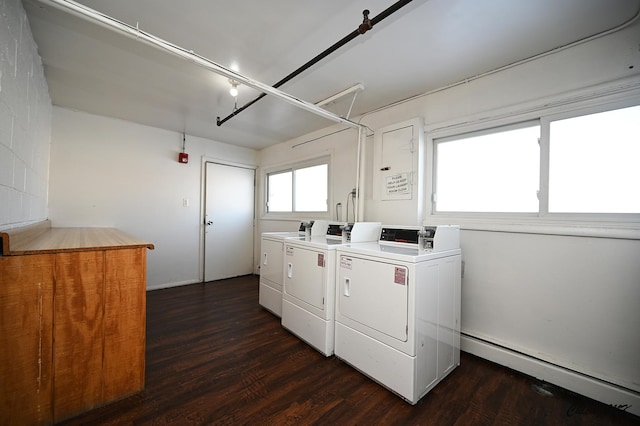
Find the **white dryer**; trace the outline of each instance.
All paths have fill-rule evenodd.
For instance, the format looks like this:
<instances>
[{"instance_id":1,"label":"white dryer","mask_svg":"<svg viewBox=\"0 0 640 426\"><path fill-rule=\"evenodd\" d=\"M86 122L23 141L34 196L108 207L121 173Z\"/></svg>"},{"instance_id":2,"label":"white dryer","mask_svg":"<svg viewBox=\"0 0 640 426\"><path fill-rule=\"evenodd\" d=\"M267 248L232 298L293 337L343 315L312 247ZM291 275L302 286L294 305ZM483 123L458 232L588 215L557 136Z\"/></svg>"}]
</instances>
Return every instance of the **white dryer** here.
<instances>
[{"instance_id":1,"label":"white dryer","mask_svg":"<svg viewBox=\"0 0 640 426\"><path fill-rule=\"evenodd\" d=\"M285 240L285 253L282 304L282 325L310 345L326 356L334 355L335 274L336 248L346 243L338 226L329 227L329 235L307 238L303 237ZM381 223L360 222L353 225L350 235L351 241L375 241L379 239Z\"/></svg>"},{"instance_id":2,"label":"white dryer","mask_svg":"<svg viewBox=\"0 0 640 426\"><path fill-rule=\"evenodd\" d=\"M436 226L423 229L422 248L418 247L420 227L406 228L382 227L380 242L344 245L337 248L335 334L335 355L408 401L413 405L460 363L460 319L461 255L458 226Z\"/></svg>"},{"instance_id":3,"label":"white dryer","mask_svg":"<svg viewBox=\"0 0 640 426\"><path fill-rule=\"evenodd\" d=\"M328 227L328 222L323 220L315 221L301 222L298 231L286 232L268 232L262 233L261 244L260 276L259 289L259 304L280 318L282 314L282 291L283 269L283 247L285 239L290 238L304 236L308 233L309 235L324 236Z\"/></svg>"}]
</instances>

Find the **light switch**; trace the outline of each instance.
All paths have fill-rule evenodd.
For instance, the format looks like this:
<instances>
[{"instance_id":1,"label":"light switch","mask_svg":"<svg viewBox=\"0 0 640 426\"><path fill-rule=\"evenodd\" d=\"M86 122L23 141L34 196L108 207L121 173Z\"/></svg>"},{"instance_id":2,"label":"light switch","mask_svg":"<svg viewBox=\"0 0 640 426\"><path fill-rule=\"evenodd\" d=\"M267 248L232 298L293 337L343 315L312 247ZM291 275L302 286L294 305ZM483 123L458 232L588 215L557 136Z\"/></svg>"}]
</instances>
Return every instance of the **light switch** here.
<instances>
[{"instance_id":1,"label":"light switch","mask_svg":"<svg viewBox=\"0 0 640 426\"><path fill-rule=\"evenodd\" d=\"M183 207L189 207L190 203L190 200L187 198L183 198Z\"/></svg>"}]
</instances>

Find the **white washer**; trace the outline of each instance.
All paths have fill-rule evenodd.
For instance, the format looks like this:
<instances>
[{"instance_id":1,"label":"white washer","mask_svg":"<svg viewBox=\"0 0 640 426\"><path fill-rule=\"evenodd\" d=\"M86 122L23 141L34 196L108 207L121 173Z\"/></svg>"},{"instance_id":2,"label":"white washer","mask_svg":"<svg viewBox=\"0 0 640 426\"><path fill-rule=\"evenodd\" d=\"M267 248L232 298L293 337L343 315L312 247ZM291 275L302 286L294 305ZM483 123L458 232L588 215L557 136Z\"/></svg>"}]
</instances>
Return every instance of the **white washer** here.
<instances>
[{"instance_id":1,"label":"white washer","mask_svg":"<svg viewBox=\"0 0 640 426\"><path fill-rule=\"evenodd\" d=\"M352 244L337 248L335 334L335 355L408 401L413 405L460 363L460 318L461 256L458 226L427 227L427 240L424 246L433 247L427 250L418 248L418 226L411 229L383 227L380 242Z\"/></svg>"},{"instance_id":2,"label":"white washer","mask_svg":"<svg viewBox=\"0 0 640 426\"><path fill-rule=\"evenodd\" d=\"M261 244L260 278L259 287L259 304L280 318L282 314L282 292L283 270L283 247L285 239L290 238L304 237L309 227L311 235L316 235L320 236L325 234L328 226L328 221L317 221L301 222L298 231L292 232L268 232L262 233Z\"/></svg>"},{"instance_id":3,"label":"white washer","mask_svg":"<svg viewBox=\"0 0 640 426\"><path fill-rule=\"evenodd\" d=\"M341 235L319 237L286 239L284 243L285 249L282 310L282 325L310 345L326 356L334 355L335 274L336 248L345 244ZM376 241L379 237L381 224L360 222L353 225L350 235L351 241Z\"/></svg>"}]
</instances>

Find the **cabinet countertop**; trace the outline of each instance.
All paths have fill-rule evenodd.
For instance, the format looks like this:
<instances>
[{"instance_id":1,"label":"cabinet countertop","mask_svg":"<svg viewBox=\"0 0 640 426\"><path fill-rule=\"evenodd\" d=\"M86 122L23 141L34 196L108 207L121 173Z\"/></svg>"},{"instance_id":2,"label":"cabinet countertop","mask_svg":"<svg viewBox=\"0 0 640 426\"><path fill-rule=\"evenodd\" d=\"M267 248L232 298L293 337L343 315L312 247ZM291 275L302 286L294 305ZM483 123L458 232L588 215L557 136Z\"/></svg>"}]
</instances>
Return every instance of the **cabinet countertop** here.
<instances>
[{"instance_id":1,"label":"cabinet countertop","mask_svg":"<svg viewBox=\"0 0 640 426\"><path fill-rule=\"evenodd\" d=\"M89 227L74 228L70 227L60 228L39 225L30 232L22 232L18 233L11 230L0 233L2 241L2 255L22 255L82 251L144 247L154 250L154 245L148 242L132 236L115 228L97 228Z\"/></svg>"}]
</instances>

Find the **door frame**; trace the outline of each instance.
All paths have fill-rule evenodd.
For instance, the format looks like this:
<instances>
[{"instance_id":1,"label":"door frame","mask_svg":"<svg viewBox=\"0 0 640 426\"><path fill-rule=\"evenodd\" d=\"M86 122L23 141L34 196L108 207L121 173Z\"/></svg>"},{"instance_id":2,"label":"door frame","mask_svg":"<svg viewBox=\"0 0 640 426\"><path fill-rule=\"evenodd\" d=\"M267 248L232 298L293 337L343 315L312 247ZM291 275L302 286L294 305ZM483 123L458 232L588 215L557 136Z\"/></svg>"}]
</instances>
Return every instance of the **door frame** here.
<instances>
[{"instance_id":1,"label":"door frame","mask_svg":"<svg viewBox=\"0 0 640 426\"><path fill-rule=\"evenodd\" d=\"M202 156L201 165L200 188L200 203L199 226L200 233L199 244L199 251L198 274L200 282L204 282L205 268L205 233L206 203L206 171L207 163L213 163L225 166L237 167L254 170L254 213L253 218L254 246L252 252L252 264L254 264L254 274L255 272L255 253L257 218L256 212L257 200L257 174L258 165L231 161L214 157Z\"/></svg>"}]
</instances>

